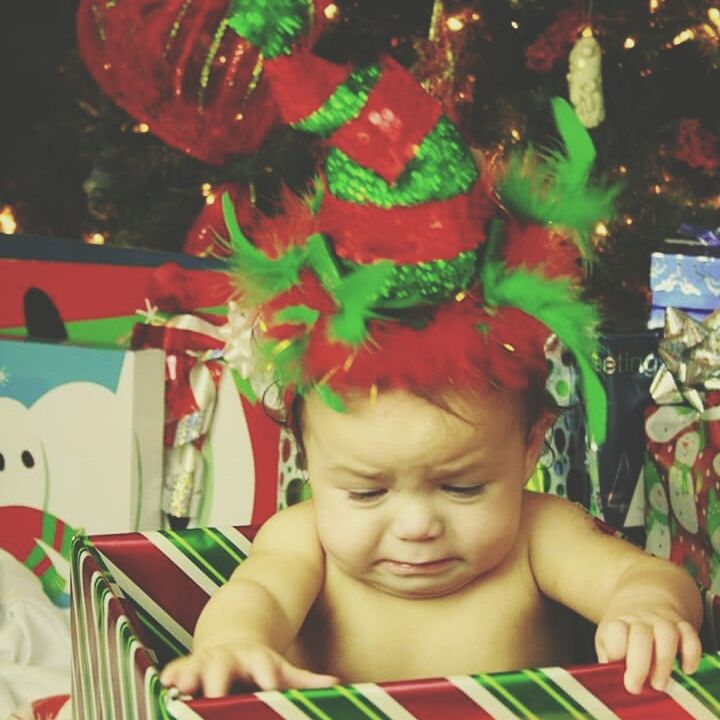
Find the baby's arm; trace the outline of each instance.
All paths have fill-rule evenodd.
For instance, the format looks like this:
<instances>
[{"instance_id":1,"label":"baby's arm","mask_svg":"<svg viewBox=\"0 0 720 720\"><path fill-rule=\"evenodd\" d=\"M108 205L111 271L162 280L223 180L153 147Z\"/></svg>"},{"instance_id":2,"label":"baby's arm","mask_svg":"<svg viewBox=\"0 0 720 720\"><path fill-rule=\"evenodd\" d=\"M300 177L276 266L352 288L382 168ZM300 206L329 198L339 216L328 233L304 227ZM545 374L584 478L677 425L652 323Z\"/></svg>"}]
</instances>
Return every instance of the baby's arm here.
<instances>
[{"instance_id":1,"label":"baby's arm","mask_svg":"<svg viewBox=\"0 0 720 720\"><path fill-rule=\"evenodd\" d=\"M639 694L647 678L655 689L666 688L676 656L680 655L684 672L696 671L701 653L701 646L697 630L702 620L702 602L695 584L685 570L667 561L652 557L624 541L601 532L580 508L558 498L536 497L529 502L531 522L530 561L539 587L545 595L571 608L598 625L595 641L598 659L603 662L626 659L625 683L627 691Z\"/></svg>"},{"instance_id":2,"label":"baby's arm","mask_svg":"<svg viewBox=\"0 0 720 720\"><path fill-rule=\"evenodd\" d=\"M201 689L206 697L217 697L227 694L236 680L267 689L286 687L320 687L334 685L339 681L331 676L315 674L292 665L283 656L295 638L322 585L324 574L324 557L316 535L312 513L308 502L277 514L264 525L254 540L251 555L239 566L226 585L220 588L201 612L195 629L192 654L169 663L160 676L164 684L173 685L183 692L192 694Z\"/></svg>"}]
</instances>

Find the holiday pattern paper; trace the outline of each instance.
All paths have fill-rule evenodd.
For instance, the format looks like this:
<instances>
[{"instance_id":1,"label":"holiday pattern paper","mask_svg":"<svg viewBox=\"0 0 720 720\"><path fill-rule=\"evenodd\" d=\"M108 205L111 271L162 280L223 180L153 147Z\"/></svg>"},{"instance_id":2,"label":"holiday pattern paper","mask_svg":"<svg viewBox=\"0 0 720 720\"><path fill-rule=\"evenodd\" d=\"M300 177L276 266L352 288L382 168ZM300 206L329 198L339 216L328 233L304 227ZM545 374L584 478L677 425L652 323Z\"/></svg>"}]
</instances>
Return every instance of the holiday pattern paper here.
<instances>
[{"instance_id":1,"label":"holiday pattern paper","mask_svg":"<svg viewBox=\"0 0 720 720\"><path fill-rule=\"evenodd\" d=\"M708 254L695 255L676 253L654 252L651 257L650 284L652 295L652 309L649 327L663 327L663 310L668 307L680 308L701 319L720 305L720 257L713 257L708 248Z\"/></svg>"},{"instance_id":2,"label":"holiday pattern paper","mask_svg":"<svg viewBox=\"0 0 720 720\"><path fill-rule=\"evenodd\" d=\"M646 507L647 551L671 560L685 567L696 580L714 593L720 593L720 445L718 435L710 425L718 425L718 420L704 420L702 414L687 405L663 405L648 408L645 425L648 446L644 476L647 503Z\"/></svg>"},{"instance_id":3,"label":"holiday pattern paper","mask_svg":"<svg viewBox=\"0 0 720 720\"><path fill-rule=\"evenodd\" d=\"M191 627L201 606L248 553L255 528L224 528L140 533L75 539L73 569L73 703L79 716L87 720L151 719L156 720L311 720L444 720L448 718L581 718L603 720L640 717L709 719L720 717L720 660L714 655L704 654L698 673L690 677L676 669L665 693L647 689L640 695L630 695L622 688L623 663L565 668L554 667L495 674L476 674L390 683L357 683L318 690L261 691L214 700L182 698L159 684L159 666L189 648Z\"/></svg>"}]
</instances>

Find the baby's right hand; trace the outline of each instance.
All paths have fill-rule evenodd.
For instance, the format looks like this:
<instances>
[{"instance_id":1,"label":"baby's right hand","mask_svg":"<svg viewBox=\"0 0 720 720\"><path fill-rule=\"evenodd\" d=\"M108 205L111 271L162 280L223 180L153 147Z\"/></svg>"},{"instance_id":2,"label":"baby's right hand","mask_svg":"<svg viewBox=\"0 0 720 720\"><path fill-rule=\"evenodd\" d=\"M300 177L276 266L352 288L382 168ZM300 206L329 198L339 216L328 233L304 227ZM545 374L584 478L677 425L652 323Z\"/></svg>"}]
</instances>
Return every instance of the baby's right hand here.
<instances>
[{"instance_id":1,"label":"baby's right hand","mask_svg":"<svg viewBox=\"0 0 720 720\"><path fill-rule=\"evenodd\" d=\"M262 691L285 688L312 688L329 687L340 683L339 679L333 676L314 673L297 667L286 660L277 652L263 645L247 643L231 643L207 647L171 662L162 671L160 679L165 686L174 686L183 693L194 694L201 690L206 698L216 698L229 694L235 681L257 686Z\"/></svg>"}]
</instances>

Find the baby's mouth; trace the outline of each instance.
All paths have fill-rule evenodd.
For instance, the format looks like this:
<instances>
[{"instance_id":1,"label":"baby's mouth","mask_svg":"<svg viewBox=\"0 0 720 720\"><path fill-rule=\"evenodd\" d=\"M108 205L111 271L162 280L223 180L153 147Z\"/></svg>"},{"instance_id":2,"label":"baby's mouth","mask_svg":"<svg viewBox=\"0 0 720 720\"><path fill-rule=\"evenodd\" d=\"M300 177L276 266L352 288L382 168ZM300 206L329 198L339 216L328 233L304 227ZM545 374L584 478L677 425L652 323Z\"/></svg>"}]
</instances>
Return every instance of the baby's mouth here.
<instances>
[{"instance_id":1,"label":"baby's mouth","mask_svg":"<svg viewBox=\"0 0 720 720\"><path fill-rule=\"evenodd\" d=\"M457 560L458 558L448 557L439 559L422 562L407 562L389 559L382 560L381 562L391 573L399 575L430 575L439 574L449 569Z\"/></svg>"}]
</instances>

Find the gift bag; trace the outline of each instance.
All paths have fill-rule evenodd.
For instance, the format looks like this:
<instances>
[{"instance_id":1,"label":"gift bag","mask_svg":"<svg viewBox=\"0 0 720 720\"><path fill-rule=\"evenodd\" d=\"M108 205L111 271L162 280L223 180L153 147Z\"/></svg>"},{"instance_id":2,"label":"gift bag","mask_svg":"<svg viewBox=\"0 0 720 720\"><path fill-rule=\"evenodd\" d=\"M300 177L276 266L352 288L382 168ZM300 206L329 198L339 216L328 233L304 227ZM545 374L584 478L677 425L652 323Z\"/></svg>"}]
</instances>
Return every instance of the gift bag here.
<instances>
[{"instance_id":1,"label":"gift bag","mask_svg":"<svg viewBox=\"0 0 720 720\"><path fill-rule=\"evenodd\" d=\"M138 352L6 339L0 341L0 452L3 482L0 486L0 512L6 515L1 532L6 537L15 533L31 540L42 537L43 513L49 513L69 526L93 532L115 532L162 527L159 506L162 472L163 352L152 350ZM9 505L31 508L38 518L8 523Z\"/></svg>"},{"instance_id":2,"label":"gift bag","mask_svg":"<svg viewBox=\"0 0 720 720\"><path fill-rule=\"evenodd\" d=\"M720 666L713 655L703 655L699 670L690 678L676 668L666 692L646 690L640 696L628 694L623 687L624 663L531 669L505 673L468 675L385 683L362 682L316 690L293 689L236 694L220 699L188 699L159 683L159 667L188 650L196 617L205 602L247 556L256 528L204 528L181 531L76 538L73 551L73 680L72 701L76 716L88 720L115 720L137 717L177 720L318 720L347 720L351 718L383 718L391 720L444 720L448 718L568 718L652 717L661 718L710 717L720 715L720 704L714 692L720 682Z\"/></svg>"},{"instance_id":3,"label":"gift bag","mask_svg":"<svg viewBox=\"0 0 720 720\"><path fill-rule=\"evenodd\" d=\"M255 377L251 365L252 322L230 302L226 316L203 313L156 316L151 323L136 325L131 344L136 348L163 348L165 356L164 470L162 508L168 523L174 528L224 524L246 524L263 522L278 509L282 461L287 459L279 453L286 440L281 436L282 425L269 406L270 386L260 377Z\"/></svg>"},{"instance_id":4,"label":"gift bag","mask_svg":"<svg viewBox=\"0 0 720 720\"><path fill-rule=\"evenodd\" d=\"M634 334L606 333L601 336L601 350L594 360L595 368L606 390L608 407L607 436L602 446L588 448L588 463L594 486L598 487L602 517L608 524L624 533L629 539L642 544L644 518L642 512L642 474L645 450L645 439L643 427L645 409L651 401L649 387L659 364L657 350L659 335L656 331Z\"/></svg>"},{"instance_id":5,"label":"gift bag","mask_svg":"<svg viewBox=\"0 0 720 720\"><path fill-rule=\"evenodd\" d=\"M582 505L595 517L600 517L599 488L593 486L587 463L585 419L584 410L578 391L578 370L571 353L556 340L545 349L549 367L546 388L558 410L558 416L546 435L542 452L536 470L527 487L533 491L545 492L569 499Z\"/></svg>"},{"instance_id":6,"label":"gift bag","mask_svg":"<svg viewBox=\"0 0 720 720\"><path fill-rule=\"evenodd\" d=\"M230 288L221 261L195 258L173 253L86 244L79 241L27 236L5 236L0 239L0 276L2 280L2 302L0 306L0 334L51 340L69 340L74 343L98 346L128 347L133 327L140 314L151 315L159 309L174 311L216 307L221 309L230 295Z\"/></svg>"},{"instance_id":7,"label":"gift bag","mask_svg":"<svg viewBox=\"0 0 720 720\"><path fill-rule=\"evenodd\" d=\"M696 580L715 594L720 593L720 388L720 367L720 311L713 312L703 323L676 309L670 309L666 312L665 335L659 344L663 365L653 381L651 389L654 402L646 411L645 428L647 447L645 471L647 550L684 566Z\"/></svg>"}]
</instances>

